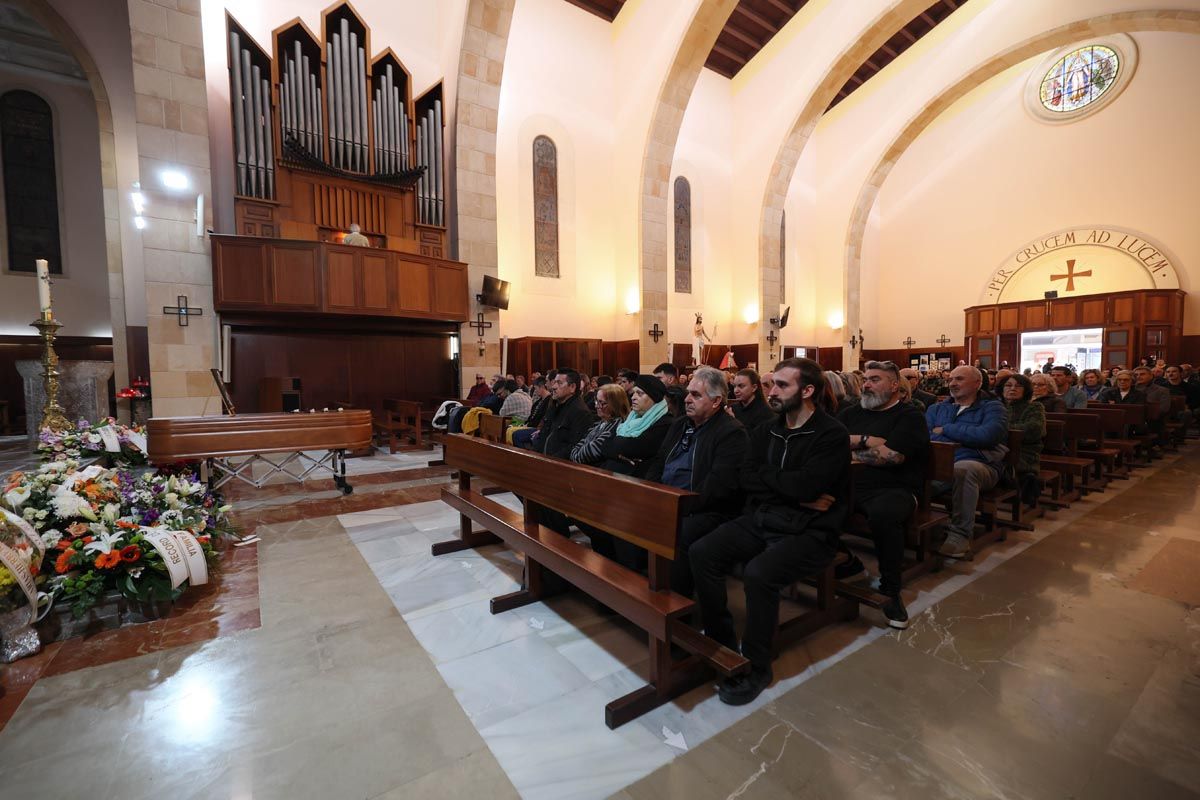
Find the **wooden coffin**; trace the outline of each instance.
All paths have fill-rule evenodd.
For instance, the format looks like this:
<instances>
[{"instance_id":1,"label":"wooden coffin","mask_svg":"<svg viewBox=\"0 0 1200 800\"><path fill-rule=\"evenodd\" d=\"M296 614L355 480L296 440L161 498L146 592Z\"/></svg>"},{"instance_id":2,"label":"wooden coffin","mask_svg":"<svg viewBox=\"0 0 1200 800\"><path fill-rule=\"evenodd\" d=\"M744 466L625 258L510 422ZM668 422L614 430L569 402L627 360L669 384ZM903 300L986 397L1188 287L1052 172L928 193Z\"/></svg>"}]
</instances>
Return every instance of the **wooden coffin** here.
<instances>
[{"instance_id":1,"label":"wooden coffin","mask_svg":"<svg viewBox=\"0 0 1200 800\"><path fill-rule=\"evenodd\" d=\"M261 413L224 416L153 418L148 421L148 453L150 461L160 464L188 460L253 455L262 453L329 450L353 450L368 447L372 440L372 418L369 409L309 413Z\"/></svg>"}]
</instances>

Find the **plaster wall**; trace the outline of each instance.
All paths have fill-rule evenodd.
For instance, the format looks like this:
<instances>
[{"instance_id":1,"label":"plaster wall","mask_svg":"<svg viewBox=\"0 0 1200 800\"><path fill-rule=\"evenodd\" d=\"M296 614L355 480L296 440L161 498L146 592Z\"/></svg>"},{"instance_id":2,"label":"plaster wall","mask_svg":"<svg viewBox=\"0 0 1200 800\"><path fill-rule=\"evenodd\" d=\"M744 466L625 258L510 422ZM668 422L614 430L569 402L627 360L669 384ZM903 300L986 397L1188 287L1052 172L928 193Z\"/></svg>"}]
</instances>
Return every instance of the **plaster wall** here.
<instances>
[{"instance_id":1,"label":"plaster wall","mask_svg":"<svg viewBox=\"0 0 1200 800\"><path fill-rule=\"evenodd\" d=\"M48 101L53 115L63 275L53 277L53 299L56 317L62 322L61 336L112 337L108 296L108 277L102 195L100 144L95 98L86 82L25 71L10 70L0 63L0 95L13 90L28 90ZM28 323L37 316L37 291L34 273L9 272L5 218L0 197L0 225L4 271L0 273L0 334L27 336L36 335Z\"/></svg>"},{"instance_id":2,"label":"plaster wall","mask_svg":"<svg viewBox=\"0 0 1200 800\"><path fill-rule=\"evenodd\" d=\"M1072 226L1110 225L1137 232L1163 247L1178 272L1180 286L1190 293L1185 308L1185 333L1200 333L1200 233L1194 224L1200 207L1192 184L1200 172L1200 155L1193 142L1200 125L1200 96L1180 91L1179 76L1200 73L1200 37L1179 33L1150 32L1133 34L1140 59L1131 83L1117 99L1097 113L1067 125L1048 125L1033 118L1024 108L1022 94L1026 79L1043 61L1033 58L994 78L958 102L905 152L882 188L876 208L884 220L877 247L864 247L864 326L890 347L909 335L928 343L944 331L956 340L963 334L962 308L977 304L990 274L1018 248L1044 234ZM1077 280L1077 294L1151 287L1149 279L1133 260L1108 249L1082 247L1038 259L1063 267L1067 257L1078 259L1077 269L1092 269L1094 275ZM1017 275L1038 285L1005 287L1004 300L1022 299L1052 288L1065 295L1065 281L1049 282L1049 271L1031 266ZM902 296L915 286L932 290L915 293L938 301L919 304L923 313L913 315L911 303L892 310L880 299ZM1147 125L1169 113L1170 124Z\"/></svg>"}]
</instances>

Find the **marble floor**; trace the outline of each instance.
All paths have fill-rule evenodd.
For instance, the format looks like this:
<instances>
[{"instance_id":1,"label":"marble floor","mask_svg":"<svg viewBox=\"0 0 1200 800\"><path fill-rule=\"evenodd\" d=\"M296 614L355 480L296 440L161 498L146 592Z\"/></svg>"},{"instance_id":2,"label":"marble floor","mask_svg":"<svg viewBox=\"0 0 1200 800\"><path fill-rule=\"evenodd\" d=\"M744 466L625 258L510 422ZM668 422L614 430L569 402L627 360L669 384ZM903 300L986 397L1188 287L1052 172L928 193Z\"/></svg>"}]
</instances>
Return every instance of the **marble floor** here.
<instances>
[{"instance_id":1,"label":"marble floor","mask_svg":"<svg viewBox=\"0 0 1200 800\"><path fill-rule=\"evenodd\" d=\"M499 546L433 559L428 545L452 534L457 518L433 498L445 476L426 466L434 454L422 452L351 460L351 472L366 475L347 498L322 485L245 495L240 504L256 532L260 627L37 679L0 734L0 798L460 798L713 798L846 797L1151 798L1200 797L1200 623L1194 565L1200 562L1200 448L1194 444L1146 469L968 561L916 581L907 597L914 624L903 633L886 630L868 609L858 621L826 629L788 648L779 661L776 684L750 708L724 708L706 686L613 732L603 725L603 704L644 681L645 649L640 635L572 594L492 617L486 600L517 585L520 560Z\"/></svg>"}]
</instances>

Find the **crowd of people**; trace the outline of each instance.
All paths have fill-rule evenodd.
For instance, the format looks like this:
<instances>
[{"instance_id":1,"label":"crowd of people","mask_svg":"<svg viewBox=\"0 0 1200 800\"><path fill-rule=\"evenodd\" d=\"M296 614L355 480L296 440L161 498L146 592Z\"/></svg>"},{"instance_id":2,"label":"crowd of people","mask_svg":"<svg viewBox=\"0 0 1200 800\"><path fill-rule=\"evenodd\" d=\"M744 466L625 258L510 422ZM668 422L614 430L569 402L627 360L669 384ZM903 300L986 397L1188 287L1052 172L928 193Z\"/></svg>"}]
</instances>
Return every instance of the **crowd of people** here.
<instances>
[{"instance_id":1,"label":"crowd of people","mask_svg":"<svg viewBox=\"0 0 1200 800\"><path fill-rule=\"evenodd\" d=\"M525 376L477 376L466 402L510 417L510 443L542 454L696 492L701 500L682 522L678 558L672 562L671 588L696 600L705 634L749 659L751 671L721 682L718 695L728 704L749 703L772 682L772 650L782 590L829 567L845 547L840 538L850 513L865 516L878 562L882 612L892 627L906 628L909 618L900 593L906 528L923 488L931 442L955 443L954 479L932 487L944 498L950 517L938 550L943 557L962 558L970 553L980 495L1007 480L1032 504L1042 490L1037 479L1048 413L1086 407L1088 402L1162 404L1163 420L1170 417L1173 395L1186 398L1177 419L1190 426L1200 405L1200 375L1188 365L1113 370L1109 375L1048 364L1045 371L982 370L971 365L925 373L887 361L868 361L860 371L827 371L810 359L788 358L761 376L752 369L725 372L706 366L684 372L665 362L648 375L627 369L592 377L567 368ZM594 550L634 570L646 570L646 553L634 545L557 511L543 508L540 522L566 536L574 527L589 537ZM746 602L746 625L739 638L728 608L725 578L740 564ZM1015 474L1005 474L1010 428L1023 432ZM838 565L838 578L849 579L866 572L862 561L851 554Z\"/></svg>"}]
</instances>

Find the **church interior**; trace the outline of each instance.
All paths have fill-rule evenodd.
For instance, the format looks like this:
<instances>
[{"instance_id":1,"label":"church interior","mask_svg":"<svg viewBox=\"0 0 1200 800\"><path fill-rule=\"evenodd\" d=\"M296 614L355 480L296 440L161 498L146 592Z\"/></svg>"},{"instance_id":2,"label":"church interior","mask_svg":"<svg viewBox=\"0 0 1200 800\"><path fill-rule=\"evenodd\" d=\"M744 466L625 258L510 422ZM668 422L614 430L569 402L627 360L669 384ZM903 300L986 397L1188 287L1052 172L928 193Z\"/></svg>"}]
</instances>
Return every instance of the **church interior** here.
<instances>
[{"instance_id":1,"label":"church interior","mask_svg":"<svg viewBox=\"0 0 1200 800\"><path fill-rule=\"evenodd\" d=\"M1199 0L0 0L0 790L4 798L830 798L1200 798L1200 286L1200 90Z\"/></svg>"}]
</instances>

